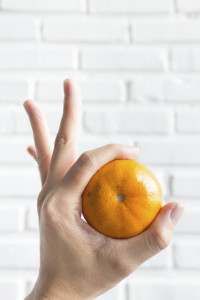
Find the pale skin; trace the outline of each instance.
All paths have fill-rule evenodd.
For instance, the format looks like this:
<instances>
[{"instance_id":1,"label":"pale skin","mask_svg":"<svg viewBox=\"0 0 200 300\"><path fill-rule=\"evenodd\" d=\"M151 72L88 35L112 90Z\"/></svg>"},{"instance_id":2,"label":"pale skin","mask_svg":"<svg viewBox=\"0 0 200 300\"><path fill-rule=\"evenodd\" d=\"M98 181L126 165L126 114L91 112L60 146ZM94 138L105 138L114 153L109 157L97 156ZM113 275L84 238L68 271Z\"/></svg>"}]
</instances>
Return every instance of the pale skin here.
<instances>
[{"instance_id":1,"label":"pale skin","mask_svg":"<svg viewBox=\"0 0 200 300\"><path fill-rule=\"evenodd\" d=\"M27 150L38 163L42 187L37 200L40 234L40 266L38 278L32 291L25 300L88 300L97 297L113 287L135 270L144 262L168 246L171 241L176 224L183 214L184 209L183 205L177 202L172 202L163 206L153 223L143 232L135 237L127 239L113 239L101 234L94 229L81 218L82 205L81 196L88 182L98 169L110 161L117 159L136 159L138 152L137 148L119 144L110 144L84 152L77 160L77 147L81 123L82 99L80 88L73 80L68 79L64 81L64 97L63 114L57 136L53 146L45 116L38 104L32 100L25 101L24 106L28 114L33 131L35 146L29 146Z\"/></svg>"}]
</instances>

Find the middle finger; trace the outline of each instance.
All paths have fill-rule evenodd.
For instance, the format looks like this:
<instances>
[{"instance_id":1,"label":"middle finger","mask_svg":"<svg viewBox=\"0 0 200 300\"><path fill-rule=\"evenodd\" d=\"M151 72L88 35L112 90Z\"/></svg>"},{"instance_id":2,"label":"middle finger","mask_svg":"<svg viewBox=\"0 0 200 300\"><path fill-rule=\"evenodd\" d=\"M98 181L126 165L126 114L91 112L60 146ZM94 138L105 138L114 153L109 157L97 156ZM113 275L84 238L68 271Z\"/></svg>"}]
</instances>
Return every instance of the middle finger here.
<instances>
[{"instance_id":1,"label":"middle finger","mask_svg":"<svg viewBox=\"0 0 200 300\"><path fill-rule=\"evenodd\" d=\"M50 166L47 179L47 183L51 186L55 186L64 176L74 163L76 161L77 151L78 137L80 128L81 118L81 107L82 99L81 92L79 86L75 82L70 79L64 81L64 98L63 113L58 132L55 140L54 149Z\"/></svg>"}]
</instances>

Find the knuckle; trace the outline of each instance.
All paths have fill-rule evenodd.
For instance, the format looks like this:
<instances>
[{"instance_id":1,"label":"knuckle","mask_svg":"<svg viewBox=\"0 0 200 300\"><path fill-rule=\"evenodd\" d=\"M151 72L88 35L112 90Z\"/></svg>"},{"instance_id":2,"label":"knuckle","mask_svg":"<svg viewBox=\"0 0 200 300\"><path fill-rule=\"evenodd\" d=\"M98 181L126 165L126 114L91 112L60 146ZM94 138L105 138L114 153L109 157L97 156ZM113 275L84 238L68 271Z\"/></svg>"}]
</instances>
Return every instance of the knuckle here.
<instances>
[{"instance_id":1,"label":"knuckle","mask_svg":"<svg viewBox=\"0 0 200 300\"><path fill-rule=\"evenodd\" d=\"M63 134L59 132L58 132L56 136L56 138L54 144L54 149L59 149L64 147L68 142L68 141L67 137Z\"/></svg>"},{"instance_id":2,"label":"knuckle","mask_svg":"<svg viewBox=\"0 0 200 300\"><path fill-rule=\"evenodd\" d=\"M170 232L163 230L156 230L154 233L148 234L148 241L150 248L154 251L152 252L157 252L163 250L169 246L171 239L171 234L168 233Z\"/></svg>"},{"instance_id":3,"label":"knuckle","mask_svg":"<svg viewBox=\"0 0 200 300\"><path fill-rule=\"evenodd\" d=\"M49 198L45 200L42 205L42 213L44 218L48 223L52 224L56 224L58 221L57 212L55 206L55 205L52 200L53 199Z\"/></svg>"},{"instance_id":4,"label":"knuckle","mask_svg":"<svg viewBox=\"0 0 200 300\"><path fill-rule=\"evenodd\" d=\"M47 154L40 152L38 154L38 165L41 166L44 162L48 162L49 163L51 159L51 158L50 154Z\"/></svg>"},{"instance_id":5,"label":"knuckle","mask_svg":"<svg viewBox=\"0 0 200 300\"><path fill-rule=\"evenodd\" d=\"M82 153L80 157L80 161L82 165L86 166L90 169L94 169L98 165L96 156L94 152L92 151L87 151L83 153Z\"/></svg>"}]
</instances>

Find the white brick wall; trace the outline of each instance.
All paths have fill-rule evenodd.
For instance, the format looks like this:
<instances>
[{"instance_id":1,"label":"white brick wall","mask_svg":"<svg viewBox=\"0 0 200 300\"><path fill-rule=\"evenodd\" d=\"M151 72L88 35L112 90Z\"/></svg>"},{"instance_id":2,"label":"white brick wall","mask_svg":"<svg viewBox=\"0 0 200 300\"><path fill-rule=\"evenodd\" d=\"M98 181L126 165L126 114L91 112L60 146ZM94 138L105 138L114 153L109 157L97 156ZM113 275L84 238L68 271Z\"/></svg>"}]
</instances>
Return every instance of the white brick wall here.
<instances>
[{"instance_id":1,"label":"white brick wall","mask_svg":"<svg viewBox=\"0 0 200 300\"><path fill-rule=\"evenodd\" d=\"M97 1L99 0L89 0L89 11L93 13L128 13L126 14L133 13L167 13L170 11L170 7L171 1L169 0L149 0L148 2L144 0L110 0L109 2L105 0Z\"/></svg>"},{"instance_id":2,"label":"white brick wall","mask_svg":"<svg viewBox=\"0 0 200 300\"><path fill-rule=\"evenodd\" d=\"M200 32L196 29L199 27L200 23L199 21L184 21L180 20L180 21L175 20L157 21L152 20L147 22L143 21L139 21L133 22L132 27L133 27L132 34L132 38L137 42L184 42L188 41L189 42L200 41Z\"/></svg>"},{"instance_id":3,"label":"white brick wall","mask_svg":"<svg viewBox=\"0 0 200 300\"><path fill-rule=\"evenodd\" d=\"M43 34L44 40L57 41L85 42L125 42L128 35L127 32L127 26L128 24L124 22L116 23L114 19L112 20L80 20L80 18L75 19L72 21L68 21L64 18L59 20L55 19L46 20L43 24Z\"/></svg>"},{"instance_id":4,"label":"white brick wall","mask_svg":"<svg viewBox=\"0 0 200 300\"><path fill-rule=\"evenodd\" d=\"M200 193L199 189L200 177L200 25L200 0L194 0L20 0L0 0L0 7L0 245L0 298L8 300L15 299L22 299L31 288L37 275L39 260L38 235L38 221L36 205L37 196L40 190L40 180L36 164L26 152L26 147L33 143L30 125L22 104L26 99L31 98L39 102L44 109L54 139L62 112L63 90L63 79L71 77L78 81L83 92L83 108L82 129L79 145L78 156L84 151L110 143L119 143L138 146L140 150L138 161L148 166L156 175L162 186L165 203L176 200L185 203L186 212L176 229L172 242L167 249L143 264L136 272L114 288L98 298L102 300L161 300L189 300L199 300L200 284Z\"/></svg>"},{"instance_id":5,"label":"white brick wall","mask_svg":"<svg viewBox=\"0 0 200 300\"><path fill-rule=\"evenodd\" d=\"M199 13L200 11L200 2L197 0L177 0L177 5L178 9L180 12L189 13Z\"/></svg>"},{"instance_id":6,"label":"white brick wall","mask_svg":"<svg viewBox=\"0 0 200 300\"><path fill-rule=\"evenodd\" d=\"M131 70L159 71L163 70L167 62L167 51L161 49L155 50L157 49L151 49L147 50L143 48L144 49L110 49L104 48L100 49L99 48L95 49L87 49L82 51L81 56L81 68L84 70L102 70L106 71L117 70Z\"/></svg>"}]
</instances>

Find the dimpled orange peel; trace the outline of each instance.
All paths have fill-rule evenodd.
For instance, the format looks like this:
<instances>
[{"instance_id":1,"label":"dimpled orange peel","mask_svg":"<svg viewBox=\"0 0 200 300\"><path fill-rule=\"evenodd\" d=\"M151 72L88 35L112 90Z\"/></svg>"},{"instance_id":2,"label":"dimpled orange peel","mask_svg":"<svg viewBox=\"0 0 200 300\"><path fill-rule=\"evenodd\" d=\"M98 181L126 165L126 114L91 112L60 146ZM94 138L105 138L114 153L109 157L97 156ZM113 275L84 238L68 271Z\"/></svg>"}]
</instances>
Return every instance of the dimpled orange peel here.
<instances>
[{"instance_id":1,"label":"dimpled orange peel","mask_svg":"<svg viewBox=\"0 0 200 300\"><path fill-rule=\"evenodd\" d=\"M101 167L92 177L86 187L82 195L82 210L85 220L94 228L99 232L111 238L129 238L137 235L143 231L152 223L162 206L162 191L159 183L154 175L150 170L140 163L129 159L123 159L119 160L114 160Z\"/></svg>"}]
</instances>

